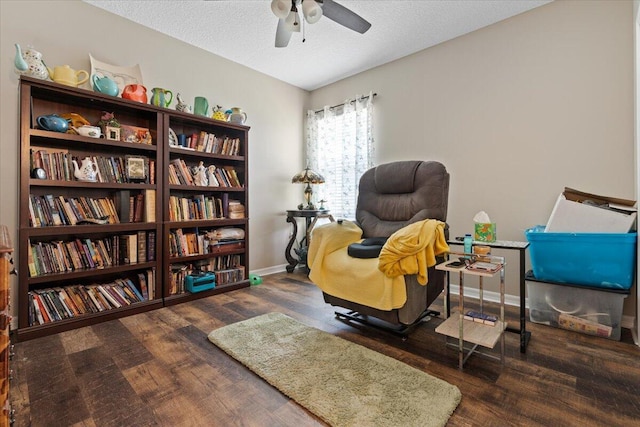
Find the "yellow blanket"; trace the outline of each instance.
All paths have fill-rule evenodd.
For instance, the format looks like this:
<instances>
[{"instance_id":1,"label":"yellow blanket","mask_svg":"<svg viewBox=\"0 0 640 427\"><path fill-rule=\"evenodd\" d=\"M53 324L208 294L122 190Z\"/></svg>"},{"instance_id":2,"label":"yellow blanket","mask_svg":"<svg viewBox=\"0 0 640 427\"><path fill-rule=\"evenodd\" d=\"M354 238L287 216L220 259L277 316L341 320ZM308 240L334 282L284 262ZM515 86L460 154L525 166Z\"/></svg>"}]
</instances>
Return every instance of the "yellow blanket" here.
<instances>
[{"instance_id":1,"label":"yellow blanket","mask_svg":"<svg viewBox=\"0 0 640 427\"><path fill-rule=\"evenodd\" d=\"M377 268L378 259L360 259L350 257L347 252L349 244L362 241L362 231L355 223L344 220L342 224L330 223L314 228L311 240L307 259L310 270L309 278L326 293L349 301L383 310L389 310L402 307L406 301L406 289L403 275L390 279Z\"/></svg>"},{"instance_id":2,"label":"yellow blanket","mask_svg":"<svg viewBox=\"0 0 640 427\"><path fill-rule=\"evenodd\" d=\"M428 219L408 225L391 235L382 249L379 258L379 269L389 277L407 274L417 274L418 283L426 285L428 281L427 268L436 264L436 256L450 251L444 233L444 222L432 219Z\"/></svg>"},{"instance_id":3,"label":"yellow blanket","mask_svg":"<svg viewBox=\"0 0 640 427\"><path fill-rule=\"evenodd\" d=\"M396 256L392 253L384 258L389 261L389 271L380 271L378 258L368 259L351 258L346 251L350 244L361 241L362 231L357 225L349 221L343 221L343 224L331 223L314 228L307 257L311 280L326 293L346 300L383 310L389 310L402 307L406 302L406 288L404 278L405 271L411 269L412 263L407 259L414 256L415 272L410 274L420 273L419 266L435 264L435 256L429 254L440 254L444 246L448 250L442 227L443 223L420 227L413 224L409 226L415 232L432 234L419 237L415 243L400 230L397 238L402 242L398 248L388 241L386 246L391 246ZM409 249L415 246L422 247L423 253L418 249ZM426 279L426 267L422 276ZM438 232L442 237L436 236Z\"/></svg>"}]
</instances>

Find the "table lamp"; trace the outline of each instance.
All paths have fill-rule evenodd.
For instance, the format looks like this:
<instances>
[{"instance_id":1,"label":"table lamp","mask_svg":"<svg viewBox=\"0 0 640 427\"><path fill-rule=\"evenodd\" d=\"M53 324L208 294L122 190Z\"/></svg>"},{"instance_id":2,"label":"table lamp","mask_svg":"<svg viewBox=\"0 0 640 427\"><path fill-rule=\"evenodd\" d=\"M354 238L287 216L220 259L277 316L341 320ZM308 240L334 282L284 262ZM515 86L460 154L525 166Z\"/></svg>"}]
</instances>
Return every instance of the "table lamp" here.
<instances>
[{"instance_id":1,"label":"table lamp","mask_svg":"<svg viewBox=\"0 0 640 427\"><path fill-rule=\"evenodd\" d=\"M299 207L299 209L304 209L311 210L315 209L314 205L312 204L311 199L313 191L310 184L320 184L326 182L323 176L313 171L307 166L303 171L295 175L292 179L292 183L299 183L306 184L306 187L304 191L304 195L306 202L306 207Z\"/></svg>"}]
</instances>

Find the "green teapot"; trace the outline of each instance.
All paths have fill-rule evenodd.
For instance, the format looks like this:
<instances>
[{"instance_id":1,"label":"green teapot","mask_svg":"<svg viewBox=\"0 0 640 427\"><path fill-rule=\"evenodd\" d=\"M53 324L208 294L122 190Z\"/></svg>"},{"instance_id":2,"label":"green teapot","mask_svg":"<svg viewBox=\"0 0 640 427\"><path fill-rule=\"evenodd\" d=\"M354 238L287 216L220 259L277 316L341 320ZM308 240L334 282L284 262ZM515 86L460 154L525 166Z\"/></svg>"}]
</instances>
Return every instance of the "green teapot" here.
<instances>
[{"instance_id":1,"label":"green teapot","mask_svg":"<svg viewBox=\"0 0 640 427\"><path fill-rule=\"evenodd\" d=\"M119 88L116 82L110 78L106 76L102 77L98 77L95 73L92 77L94 91L108 95L117 96L119 92Z\"/></svg>"}]
</instances>

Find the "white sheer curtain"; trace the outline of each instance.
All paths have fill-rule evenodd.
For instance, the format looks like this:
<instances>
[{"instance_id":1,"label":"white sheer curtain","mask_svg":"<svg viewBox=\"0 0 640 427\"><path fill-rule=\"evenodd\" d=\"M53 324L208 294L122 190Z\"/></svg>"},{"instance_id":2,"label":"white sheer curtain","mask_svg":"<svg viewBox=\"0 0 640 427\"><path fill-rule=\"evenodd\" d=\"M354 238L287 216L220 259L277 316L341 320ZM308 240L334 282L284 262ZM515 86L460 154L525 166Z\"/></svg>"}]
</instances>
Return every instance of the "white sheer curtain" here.
<instances>
[{"instance_id":1,"label":"white sheer curtain","mask_svg":"<svg viewBox=\"0 0 640 427\"><path fill-rule=\"evenodd\" d=\"M306 148L308 165L311 169L323 175L326 183L314 187L314 203L318 206L320 200L326 200L325 207L331 210L334 217L354 219L358 190L358 182L363 173L373 166L374 150L372 115L373 103L373 94L369 93L368 97L359 97L345 101L343 105L338 107L326 107L320 112L307 111L307 144Z\"/></svg>"}]
</instances>

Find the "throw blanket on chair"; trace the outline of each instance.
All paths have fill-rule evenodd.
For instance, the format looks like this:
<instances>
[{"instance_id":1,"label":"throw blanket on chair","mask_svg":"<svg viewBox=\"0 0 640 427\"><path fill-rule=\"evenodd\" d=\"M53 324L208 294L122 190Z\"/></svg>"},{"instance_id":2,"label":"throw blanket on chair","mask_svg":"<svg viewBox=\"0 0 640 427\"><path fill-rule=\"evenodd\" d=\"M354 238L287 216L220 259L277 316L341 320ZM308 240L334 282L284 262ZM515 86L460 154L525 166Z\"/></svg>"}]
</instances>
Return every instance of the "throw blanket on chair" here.
<instances>
[{"instance_id":1,"label":"throw blanket on chair","mask_svg":"<svg viewBox=\"0 0 640 427\"><path fill-rule=\"evenodd\" d=\"M404 228L412 227L412 231L425 234L415 242L400 230L393 235L398 234L398 238L402 243L387 257L388 271L383 272L379 266L379 258L363 259L353 258L348 255L347 250L350 244L362 241L362 231L354 222L330 223L314 228L310 243L307 260L310 271L309 277L323 292L349 301L383 310L390 310L403 307L407 299L404 274L411 269L412 263L409 258L413 257L416 266L415 272L406 274L415 274L420 272L419 265L429 266L435 264L435 255L442 253L442 242L446 251L448 247L444 238L443 223L427 219L443 225L418 227L412 224ZM426 267L423 274L426 283ZM388 241L385 246L395 245ZM422 221L414 224L421 224L426 221Z\"/></svg>"},{"instance_id":2,"label":"throw blanket on chair","mask_svg":"<svg viewBox=\"0 0 640 427\"><path fill-rule=\"evenodd\" d=\"M427 268L436 264L436 257L449 251L444 232L444 222L432 219L427 219L406 226L391 235L384 246L379 256L379 263L378 268L389 277L407 274L417 274L418 283L426 285L428 281Z\"/></svg>"}]
</instances>

